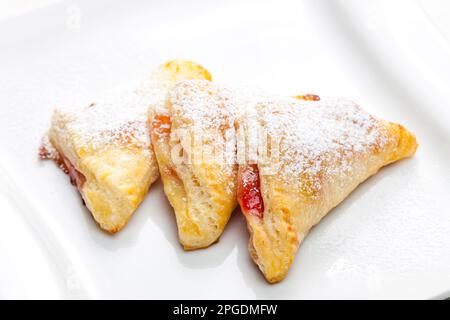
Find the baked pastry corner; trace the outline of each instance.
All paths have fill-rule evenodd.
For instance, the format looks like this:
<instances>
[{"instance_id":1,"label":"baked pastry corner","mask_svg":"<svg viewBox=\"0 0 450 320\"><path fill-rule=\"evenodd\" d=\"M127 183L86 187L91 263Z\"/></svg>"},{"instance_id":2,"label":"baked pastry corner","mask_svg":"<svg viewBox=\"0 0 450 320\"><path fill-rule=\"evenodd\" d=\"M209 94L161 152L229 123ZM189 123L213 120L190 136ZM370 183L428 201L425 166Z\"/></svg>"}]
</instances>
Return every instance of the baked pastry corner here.
<instances>
[{"instance_id":1,"label":"baked pastry corner","mask_svg":"<svg viewBox=\"0 0 450 320\"><path fill-rule=\"evenodd\" d=\"M247 132L253 120L263 124L262 130L278 142L267 146L273 154L280 154L277 158L270 161L258 158L256 162L240 164L238 172L238 200L247 222L250 235L249 244L250 255L263 273L268 282L275 283L285 279L299 246L311 229L315 225L333 208L345 199L357 186L384 166L401 159L414 155L417 148L417 142L415 136L401 125L378 119L370 115L349 100L328 98L317 101L298 101L278 97L255 104L255 112L240 119L239 124ZM278 153L274 152L274 146L279 146Z\"/></svg>"},{"instance_id":2,"label":"baked pastry corner","mask_svg":"<svg viewBox=\"0 0 450 320\"><path fill-rule=\"evenodd\" d=\"M54 112L48 136L49 144L46 148L54 150L51 154L44 147L41 155L45 158L53 158L64 171L69 174L71 181L77 188L85 204L101 228L113 234L123 228L143 200L150 186L159 176L158 167L149 136L150 125L148 110L165 99L167 91L176 81L194 76L211 77L207 70L190 61L180 60L173 60L167 62L158 68L144 81L136 87L107 93L99 98L74 108L57 108Z\"/></svg>"},{"instance_id":3,"label":"baked pastry corner","mask_svg":"<svg viewBox=\"0 0 450 320\"><path fill-rule=\"evenodd\" d=\"M166 102L167 110L155 114L152 127L152 140L162 179L165 193L174 210L177 222L180 243L187 250L205 248L217 241L222 233L236 205L236 179L237 167L234 160L235 147L233 141L225 139L227 135L234 136L234 115L227 90L211 82L203 80L192 80L178 82L169 92ZM227 154L231 159L220 159L214 158L213 154L202 152L213 149L223 155Z\"/></svg>"}]
</instances>

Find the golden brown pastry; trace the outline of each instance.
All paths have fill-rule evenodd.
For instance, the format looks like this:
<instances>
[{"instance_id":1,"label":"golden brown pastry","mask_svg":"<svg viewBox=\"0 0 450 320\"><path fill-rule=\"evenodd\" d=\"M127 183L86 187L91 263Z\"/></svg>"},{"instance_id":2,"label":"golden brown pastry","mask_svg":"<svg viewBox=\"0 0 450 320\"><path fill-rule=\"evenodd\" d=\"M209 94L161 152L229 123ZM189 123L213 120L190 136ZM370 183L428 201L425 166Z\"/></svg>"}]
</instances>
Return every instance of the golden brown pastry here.
<instances>
[{"instance_id":1,"label":"golden brown pastry","mask_svg":"<svg viewBox=\"0 0 450 320\"><path fill-rule=\"evenodd\" d=\"M72 182L78 189L87 207L102 229L112 233L119 231L127 222L144 198L150 186L158 178L158 167L150 141L149 134L148 107L163 102L169 87L179 79L209 76L207 71L194 63L181 60L174 60L166 63L159 68L147 79L136 88L108 94L96 101L87 103L84 107L71 109L55 109L53 116L47 144L41 150L41 157L55 159L63 170L69 174Z\"/></svg>"},{"instance_id":2,"label":"golden brown pastry","mask_svg":"<svg viewBox=\"0 0 450 320\"><path fill-rule=\"evenodd\" d=\"M236 183L237 167L235 161L235 155L234 104L232 100L230 91L209 81L193 80L189 81L181 81L170 90L166 102L166 109L160 109L154 113L152 129L152 140L166 194L175 212L180 242L186 250L206 247L218 240L236 204Z\"/></svg>"},{"instance_id":3,"label":"golden brown pastry","mask_svg":"<svg viewBox=\"0 0 450 320\"><path fill-rule=\"evenodd\" d=\"M414 154L417 147L416 139L410 132L400 125L378 119L365 112L356 104L346 99L332 98L321 99L316 96L309 95L297 97L309 101L302 101L292 98L269 98L258 101L239 120L239 131L248 145L257 144L257 155L253 157L246 155L238 170L238 201L247 221L250 234L249 247L251 256L269 282L274 283L282 280L287 274L299 246L311 228L321 220L328 212L342 201L362 182L375 173L383 166ZM263 139L270 143L260 143Z\"/></svg>"}]
</instances>

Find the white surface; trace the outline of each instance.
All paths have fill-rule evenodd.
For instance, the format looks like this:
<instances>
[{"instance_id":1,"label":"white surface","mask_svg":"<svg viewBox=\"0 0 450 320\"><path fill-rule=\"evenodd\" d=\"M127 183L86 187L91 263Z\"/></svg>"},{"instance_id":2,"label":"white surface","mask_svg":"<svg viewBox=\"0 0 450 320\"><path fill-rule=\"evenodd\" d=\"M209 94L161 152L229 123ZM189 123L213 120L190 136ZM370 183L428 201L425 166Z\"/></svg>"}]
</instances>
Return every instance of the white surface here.
<instances>
[{"instance_id":1,"label":"white surface","mask_svg":"<svg viewBox=\"0 0 450 320\"><path fill-rule=\"evenodd\" d=\"M450 296L450 125L449 85L450 81L450 48L441 25L438 29L415 1L319 1L215 2L205 1L135 2L133 6L117 1L64 1L18 18L0 21L0 216L3 230L0 234L0 296L6 298L250 298L430 298ZM242 216L236 211L219 243L206 250L185 253L178 244L174 217L158 183L123 231L112 237L99 230L65 175L49 162L38 162L36 154L40 136L47 129L52 108L79 94L92 93L144 77L158 64L173 57L192 59L206 66L218 81L253 84L279 93L292 94L311 93L348 96L379 116L400 122L416 133L421 144L416 157L388 167L362 185L316 227L303 243L288 277L280 284L268 285L250 260L246 246L248 236Z\"/></svg>"},{"instance_id":2,"label":"white surface","mask_svg":"<svg viewBox=\"0 0 450 320\"><path fill-rule=\"evenodd\" d=\"M34 10L40 8L60 0L0 0L0 18L12 17Z\"/></svg>"}]
</instances>

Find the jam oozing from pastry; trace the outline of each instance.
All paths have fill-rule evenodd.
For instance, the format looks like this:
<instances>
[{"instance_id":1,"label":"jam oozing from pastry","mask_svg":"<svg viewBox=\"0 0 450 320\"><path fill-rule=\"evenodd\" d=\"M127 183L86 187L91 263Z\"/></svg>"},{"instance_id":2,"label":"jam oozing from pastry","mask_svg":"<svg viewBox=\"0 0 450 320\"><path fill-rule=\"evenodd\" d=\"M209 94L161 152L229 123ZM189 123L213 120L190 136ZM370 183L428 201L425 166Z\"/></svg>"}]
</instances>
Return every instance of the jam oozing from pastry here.
<instances>
[{"instance_id":1,"label":"jam oozing from pastry","mask_svg":"<svg viewBox=\"0 0 450 320\"><path fill-rule=\"evenodd\" d=\"M170 134L171 130L171 121L172 123L171 116L158 114L153 117L152 124L151 134L159 138L166 137ZM163 169L165 174L173 178L177 183L182 184L181 180L178 175L174 168L168 166Z\"/></svg>"},{"instance_id":2,"label":"jam oozing from pastry","mask_svg":"<svg viewBox=\"0 0 450 320\"><path fill-rule=\"evenodd\" d=\"M45 140L39 149L39 158L42 160L52 160L64 173L69 174L69 171L64 159L60 154L48 141L49 140Z\"/></svg>"},{"instance_id":3,"label":"jam oozing from pastry","mask_svg":"<svg viewBox=\"0 0 450 320\"><path fill-rule=\"evenodd\" d=\"M154 116L152 123L152 134L154 134L160 137L169 135L171 131L171 117L167 115L164 115L158 114Z\"/></svg>"},{"instance_id":4,"label":"jam oozing from pastry","mask_svg":"<svg viewBox=\"0 0 450 320\"><path fill-rule=\"evenodd\" d=\"M68 159L64 157L64 162L65 168L66 168L70 178L71 184L75 186L76 186L80 191L83 186L86 180L85 176L75 168L72 164Z\"/></svg>"},{"instance_id":5,"label":"jam oozing from pastry","mask_svg":"<svg viewBox=\"0 0 450 320\"><path fill-rule=\"evenodd\" d=\"M47 147L43 145L39 147L38 155L40 159L44 160L47 159L51 159L51 154Z\"/></svg>"},{"instance_id":6,"label":"jam oozing from pastry","mask_svg":"<svg viewBox=\"0 0 450 320\"><path fill-rule=\"evenodd\" d=\"M258 168L256 164L244 166L240 166L240 174L239 178L237 194L239 203L245 215L246 214L251 214L261 218L263 217L264 205L261 193L260 186L260 181L259 172Z\"/></svg>"},{"instance_id":7,"label":"jam oozing from pastry","mask_svg":"<svg viewBox=\"0 0 450 320\"><path fill-rule=\"evenodd\" d=\"M320 101L320 97L318 95L310 94L307 94L303 95L299 95L294 97L301 100L310 101Z\"/></svg>"}]
</instances>

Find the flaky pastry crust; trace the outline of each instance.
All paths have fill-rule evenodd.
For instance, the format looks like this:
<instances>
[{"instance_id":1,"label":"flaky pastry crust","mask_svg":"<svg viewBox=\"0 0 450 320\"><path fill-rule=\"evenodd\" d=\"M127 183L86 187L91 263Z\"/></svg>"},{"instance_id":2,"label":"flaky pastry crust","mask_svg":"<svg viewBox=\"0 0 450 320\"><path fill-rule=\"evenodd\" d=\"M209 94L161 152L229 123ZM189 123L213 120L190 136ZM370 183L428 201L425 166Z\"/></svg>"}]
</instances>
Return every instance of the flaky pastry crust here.
<instances>
[{"instance_id":1,"label":"flaky pastry crust","mask_svg":"<svg viewBox=\"0 0 450 320\"><path fill-rule=\"evenodd\" d=\"M210 76L207 71L192 62L183 60L172 60L162 65L147 79L133 91L107 102L94 102L75 112L69 112L64 109L56 109L53 115L49 136L50 143L57 151L57 158L61 165L71 175L71 179L77 187L86 205L101 228L111 233L115 233L123 228L144 198L150 186L159 176L158 165L149 139L150 124L148 120L148 108L165 97L167 90L178 80L191 77L192 73ZM92 120L91 116L101 121L103 116L112 118L104 121L105 130L96 128L97 124ZM120 118L114 116L114 112L123 113L124 123L119 122ZM134 114L126 115L127 109L133 110ZM108 102L111 106L105 106Z\"/></svg>"},{"instance_id":2,"label":"flaky pastry crust","mask_svg":"<svg viewBox=\"0 0 450 320\"><path fill-rule=\"evenodd\" d=\"M242 193L239 200L246 218L250 235L249 244L250 255L270 283L278 282L285 278L292 263L299 246L310 230L315 225L332 209L344 200L358 185L369 177L377 173L380 168L403 158L410 157L414 154L418 145L415 136L401 125L378 119L367 114L353 102L343 99L316 101L305 102L289 100L282 101L276 99L255 105L253 116L274 136L282 137L279 161L275 174L261 174L269 165L259 159L255 162L259 172L259 190L263 203L263 210L257 214L244 210L245 206L242 202ZM251 163L239 165L238 182L238 194L245 192L247 171ZM249 117L244 115L238 123L243 130L249 130Z\"/></svg>"}]
</instances>

